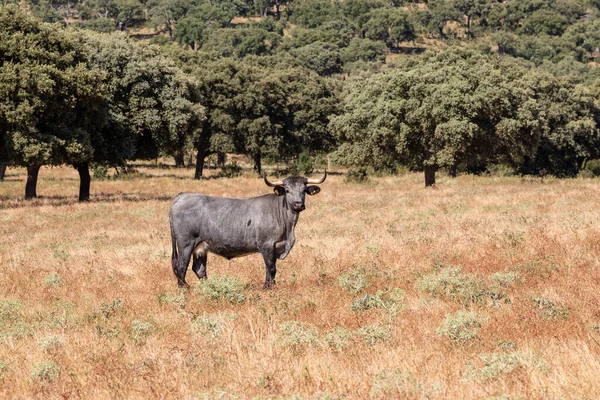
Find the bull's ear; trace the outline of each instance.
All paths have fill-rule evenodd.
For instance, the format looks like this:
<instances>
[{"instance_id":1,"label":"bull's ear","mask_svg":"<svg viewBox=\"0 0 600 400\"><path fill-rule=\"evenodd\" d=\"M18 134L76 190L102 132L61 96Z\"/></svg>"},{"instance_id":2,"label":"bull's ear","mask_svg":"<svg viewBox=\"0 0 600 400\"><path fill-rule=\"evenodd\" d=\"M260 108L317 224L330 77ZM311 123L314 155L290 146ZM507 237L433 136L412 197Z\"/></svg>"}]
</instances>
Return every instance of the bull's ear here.
<instances>
[{"instance_id":1,"label":"bull's ear","mask_svg":"<svg viewBox=\"0 0 600 400\"><path fill-rule=\"evenodd\" d=\"M320 187L313 185L309 186L308 186L306 190L309 195L314 195L319 193L321 189L320 188Z\"/></svg>"},{"instance_id":2,"label":"bull's ear","mask_svg":"<svg viewBox=\"0 0 600 400\"><path fill-rule=\"evenodd\" d=\"M274 192L277 196L281 196L285 194L285 188L282 186L278 185L273 188Z\"/></svg>"}]
</instances>

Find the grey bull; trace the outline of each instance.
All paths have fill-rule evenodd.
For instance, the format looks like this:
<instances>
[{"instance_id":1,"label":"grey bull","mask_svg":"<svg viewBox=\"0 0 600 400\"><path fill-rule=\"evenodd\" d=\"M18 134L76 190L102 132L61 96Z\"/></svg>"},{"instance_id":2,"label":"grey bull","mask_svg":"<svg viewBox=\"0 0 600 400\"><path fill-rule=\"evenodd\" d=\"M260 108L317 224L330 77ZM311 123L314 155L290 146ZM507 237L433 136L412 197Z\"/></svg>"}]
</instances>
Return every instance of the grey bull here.
<instances>
[{"instance_id":1,"label":"grey bull","mask_svg":"<svg viewBox=\"0 0 600 400\"><path fill-rule=\"evenodd\" d=\"M286 258L295 243L294 229L299 217L299 213L305 209L305 194L314 195L320 192L320 187L313 185L323 183L327 176L327 171L319 181L296 176L288 177L282 181L270 182L265 175L264 180L268 186L273 187L274 193L252 198L239 199L214 197L196 193L182 193L175 198L170 208L170 220L172 243L172 267L180 287L189 287L185 279L190 259L193 255L192 269L199 279L206 278L207 253L211 252L229 259L255 253L262 254L266 267L265 289L275 284L276 260Z\"/></svg>"}]
</instances>

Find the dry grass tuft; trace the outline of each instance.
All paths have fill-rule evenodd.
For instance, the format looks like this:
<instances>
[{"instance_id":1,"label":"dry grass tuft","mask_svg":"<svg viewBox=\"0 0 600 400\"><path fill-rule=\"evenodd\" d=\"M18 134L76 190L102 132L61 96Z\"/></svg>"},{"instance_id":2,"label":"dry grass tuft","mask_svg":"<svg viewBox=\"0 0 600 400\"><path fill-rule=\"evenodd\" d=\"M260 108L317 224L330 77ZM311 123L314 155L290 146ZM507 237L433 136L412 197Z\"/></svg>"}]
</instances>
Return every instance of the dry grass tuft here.
<instances>
[{"instance_id":1,"label":"dry grass tuft","mask_svg":"<svg viewBox=\"0 0 600 400\"><path fill-rule=\"evenodd\" d=\"M272 398L293 399L396 398L600 398L600 202L600 186L595 179L560 180L462 176L455 179L441 177L436 190L423 189L420 174L369 179L367 184L346 183L343 175L330 174L319 195L309 198L296 228L296 245L288 257L278 263L277 287L269 291L262 289L265 272L261 255L228 260L208 255L208 280L197 283L191 270L188 274L193 290L179 291L170 266L169 203L181 191L197 191L217 196L248 197L271 192L260 179L248 173L229 179L190 180L192 172L139 164L134 178L94 180L90 203L77 204L78 176L72 168L43 168L36 201L21 200L26 171L10 168L0 190L0 398Z\"/></svg>"}]
</instances>

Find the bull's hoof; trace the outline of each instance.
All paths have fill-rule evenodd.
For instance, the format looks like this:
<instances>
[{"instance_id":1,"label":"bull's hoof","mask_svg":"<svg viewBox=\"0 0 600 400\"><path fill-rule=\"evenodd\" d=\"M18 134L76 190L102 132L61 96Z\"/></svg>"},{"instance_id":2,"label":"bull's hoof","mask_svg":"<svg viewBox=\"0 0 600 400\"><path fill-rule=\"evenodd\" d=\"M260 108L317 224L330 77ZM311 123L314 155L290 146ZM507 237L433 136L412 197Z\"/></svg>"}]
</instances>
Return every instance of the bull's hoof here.
<instances>
[{"instance_id":1,"label":"bull's hoof","mask_svg":"<svg viewBox=\"0 0 600 400\"><path fill-rule=\"evenodd\" d=\"M275 287L276 286L276 282L274 281L266 281L264 285L264 289L271 289Z\"/></svg>"},{"instance_id":2,"label":"bull's hoof","mask_svg":"<svg viewBox=\"0 0 600 400\"><path fill-rule=\"evenodd\" d=\"M186 282L185 281L181 282L183 281L178 281L178 286L179 288L190 289L190 285Z\"/></svg>"}]
</instances>

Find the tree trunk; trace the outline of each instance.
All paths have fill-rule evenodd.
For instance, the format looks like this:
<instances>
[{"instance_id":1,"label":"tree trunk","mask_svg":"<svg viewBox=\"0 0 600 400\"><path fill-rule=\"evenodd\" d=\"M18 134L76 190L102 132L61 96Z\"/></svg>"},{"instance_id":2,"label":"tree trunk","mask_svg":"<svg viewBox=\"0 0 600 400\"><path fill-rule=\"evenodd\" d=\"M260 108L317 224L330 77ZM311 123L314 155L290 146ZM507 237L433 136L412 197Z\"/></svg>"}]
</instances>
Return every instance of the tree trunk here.
<instances>
[{"instance_id":1,"label":"tree trunk","mask_svg":"<svg viewBox=\"0 0 600 400\"><path fill-rule=\"evenodd\" d=\"M204 146L200 144L197 148L197 151L196 166L194 179L200 180L202 177L204 165L204 161L206 156L206 150Z\"/></svg>"},{"instance_id":2,"label":"tree trunk","mask_svg":"<svg viewBox=\"0 0 600 400\"><path fill-rule=\"evenodd\" d=\"M3 181L4 179L5 173L7 168L7 164L1 163L0 164L0 181Z\"/></svg>"},{"instance_id":3,"label":"tree trunk","mask_svg":"<svg viewBox=\"0 0 600 400\"><path fill-rule=\"evenodd\" d=\"M449 172L450 177L455 178L457 177L457 166L458 165L454 164L450 167Z\"/></svg>"},{"instance_id":4,"label":"tree trunk","mask_svg":"<svg viewBox=\"0 0 600 400\"><path fill-rule=\"evenodd\" d=\"M28 165L27 168L27 175L28 173L25 191L25 199L29 199L36 198L37 194L36 190L37 186L38 174L41 166L37 165Z\"/></svg>"},{"instance_id":5,"label":"tree trunk","mask_svg":"<svg viewBox=\"0 0 600 400\"><path fill-rule=\"evenodd\" d=\"M427 187L435 185L435 180L436 166L429 165L425 165L427 166L424 166L425 186Z\"/></svg>"},{"instance_id":6,"label":"tree trunk","mask_svg":"<svg viewBox=\"0 0 600 400\"><path fill-rule=\"evenodd\" d=\"M179 151L174 155L175 167L176 168L181 168L185 167L185 164L184 155L183 151Z\"/></svg>"},{"instance_id":7,"label":"tree trunk","mask_svg":"<svg viewBox=\"0 0 600 400\"><path fill-rule=\"evenodd\" d=\"M225 166L226 160L226 154L222 152L218 152L217 155L217 160L218 166L222 168Z\"/></svg>"},{"instance_id":8,"label":"tree trunk","mask_svg":"<svg viewBox=\"0 0 600 400\"><path fill-rule=\"evenodd\" d=\"M79 195L79 202L85 202L90 200L90 187L91 179L89 169L89 164L86 162L78 164L74 166L77 170L79 174L80 178Z\"/></svg>"},{"instance_id":9,"label":"tree trunk","mask_svg":"<svg viewBox=\"0 0 600 400\"><path fill-rule=\"evenodd\" d=\"M262 171L261 164L261 153L259 152L253 155L254 165L253 169L256 172L260 175Z\"/></svg>"}]
</instances>

